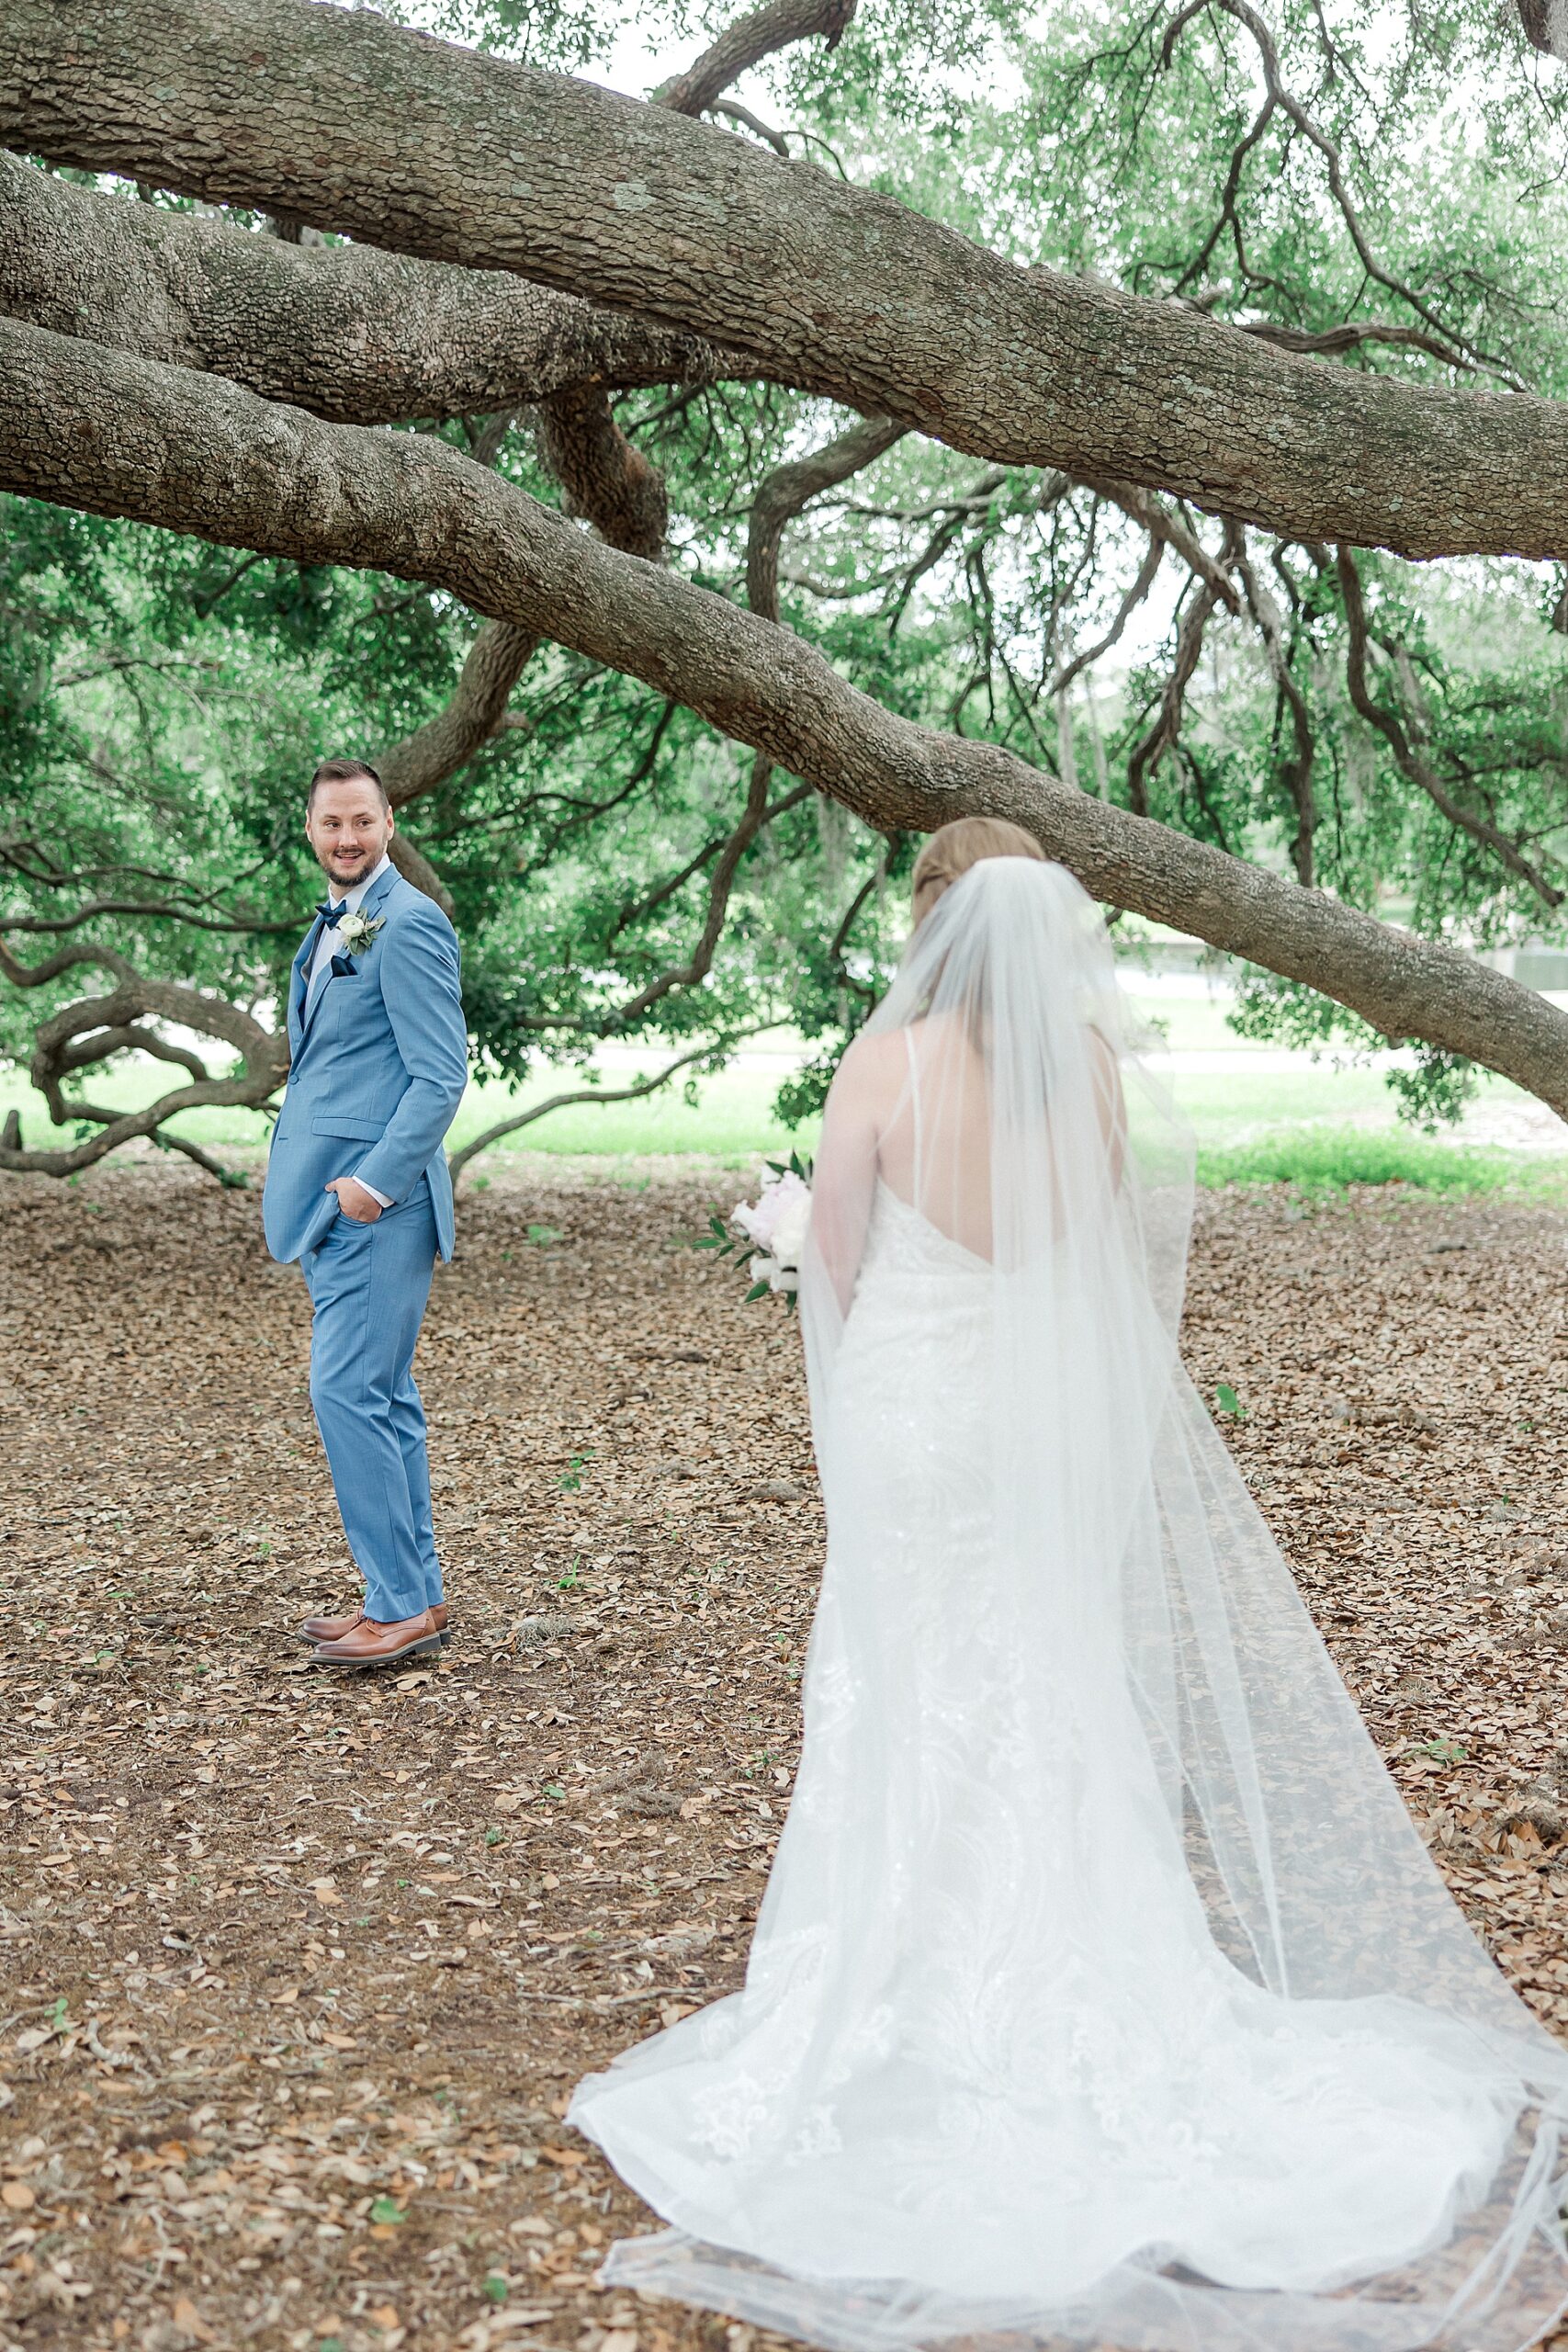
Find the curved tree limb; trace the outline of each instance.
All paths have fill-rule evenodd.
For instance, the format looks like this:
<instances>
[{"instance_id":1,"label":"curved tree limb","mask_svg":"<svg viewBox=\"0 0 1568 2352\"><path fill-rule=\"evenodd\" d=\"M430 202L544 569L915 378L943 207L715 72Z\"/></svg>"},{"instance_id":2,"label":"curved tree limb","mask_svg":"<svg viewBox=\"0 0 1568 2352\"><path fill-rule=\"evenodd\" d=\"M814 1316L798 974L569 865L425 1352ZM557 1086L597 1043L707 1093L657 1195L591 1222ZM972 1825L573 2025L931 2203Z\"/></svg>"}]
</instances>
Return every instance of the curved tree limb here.
<instances>
[{"instance_id":1,"label":"curved tree limb","mask_svg":"<svg viewBox=\"0 0 1568 2352\"><path fill-rule=\"evenodd\" d=\"M740 1043L763 1032L759 1027L739 1032L682 1054L652 1076L619 1089L591 1087L558 1093L519 1114L492 1125L448 1158L448 1168L454 1185L474 1159L505 1136L513 1135L560 1109L586 1103L605 1104L640 1099L663 1088L683 1069L704 1062L719 1062Z\"/></svg>"},{"instance_id":2,"label":"curved tree limb","mask_svg":"<svg viewBox=\"0 0 1568 2352\"><path fill-rule=\"evenodd\" d=\"M1244 587L1248 611L1261 638L1280 701L1290 709L1295 748L1292 758L1277 757L1280 774L1292 802L1297 824L1289 847L1297 879L1304 887L1312 887L1317 812L1312 783L1315 743L1307 700L1294 674L1286 640L1284 617L1270 590L1259 577L1243 543L1235 565Z\"/></svg>"},{"instance_id":3,"label":"curved tree limb","mask_svg":"<svg viewBox=\"0 0 1568 2352\"><path fill-rule=\"evenodd\" d=\"M668 526L668 497L662 474L628 439L616 422L603 382L588 380L563 388L540 405L539 416L541 452L562 489L566 513L591 522L608 544L653 560L660 555Z\"/></svg>"},{"instance_id":4,"label":"curved tree limb","mask_svg":"<svg viewBox=\"0 0 1568 2352\"><path fill-rule=\"evenodd\" d=\"M624 905L611 928L611 937L616 936L633 922L641 922L662 906L724 850L728 835L713 836L675 871L666 876L639 899ZM815 788L808 785L795 785L768 805L763 817L764 826L812 797Z\"/></svg>"},{"instance_id":5,"label":"curved tree limb","mask_svg":"<svg viewBox=\"0 0 1568 2352\"><path fill-rule=\"evenodd\" d=\"M1347 682L1351 702L1359 716L1383 736L1402 774L1427 796L1450 822L1492 853L1505 868L1528 885L1549 909L1555 910L1568 894L1551 880L1509 836L1484 816L1465 806L1447 788L1400 718L1378 702L1371 690L1367 667L1369 635L1360 575L1350 549L1337 549L1337 570L1347 622Z\"/></svg>"},{"instance_id":6,"label":"curved tree limb","mask_svg":"<svg viewBox=\"0 0 1568 2352\"><path fill-rule=\"evenodd\" d=\"M595 87L413 34L371 13L294 0L120 0L108 11L74 0L10 0L0 24L0 137L61 162L135 175L213 200L255 206L429 258L504 270L734 345L757 369L993 459L1129 479L1297 537L1385 547L1415 558L1458 552L1568 553L1568 411L1548 401L1404 385L1293 357L1183 305L1129 297L1091 279L1016 266L885 197L788 165L747 142Z\"/></svg>"},{"instance_id":7,"label":"curved tree limb","mask_svg":"<svg viewBox=\"0 0 1568 2352\"><path fill-rule=\"evenodd\" d=\"M751 610L773 621L778 618L779 553L784 531L813 498L862 470L902 437L904 429L888 419L865 419L805 458L777 466L764 478L753 500L749 526L747 561L747 594Z\"/></svg>"},{"instance_id":8,"label":"curved tree limb","mask_svg":"<svg viewBox=\"0 0 1568 2352\"><path fill-rule=\"evenodd\" d=\"M853 17L858 0L763 0L763 5L733 22L686 72L656 93L656 102L675 113L695 117L707 110L734 82L769 56L805 39L821 36L831 51Z\"/></svg>"},{"instance_id":9,"label":"curved tree limb","mask_svg":"<svg viewBox=\"0 0 1568 2352\"><path fill-rule=\"evenodd\" d=\"M1075 477L1086 487L1121 508L1158 543L1168 544L1211 592L1212 602L1223 604L1233 615L1240 609L1240 600L1223 562L1213 557L1186 522L1145 489L1133 483L1083 475Z\"/></svg>"},{"instance_id":10,"label":"curved tree limb","mask_svg":"<svg viewBox=\"0 0 1568 2352\"><path fill-rule=\"evenodd\" d=\"M266 1031L239 1008L187 987L145 977L118 951L84 944L63 948L36 966L22 965L0 937L0 972L17 987L39 987L74 968L99 967L113 976L114 987L65 1006L40 1025L28 1075L43 1095L56 1126L74 1121L97 1125L98 1132L69 1146L28 1149L21 1145L18 1121L0 1143L0 1170L65 1176L94 1164L126 1141L152 1135L220 1177L227 1172L197 1145L164 1130L165 1122L181 1111L206 1104L258 1107L268 1102L288 1075L288 1041ZM186 1068L193 1082L168 1093L141 1111L129 1114L64 1095L62 1080L73 1073L130 1046ZM138 1026L146 1018L166 1021L223 1040L243 1056L243 1073L231 1079L211 1079L198 1057Z\"/></svg>"},{"instance_id":11,"label":"curved tree limb","mask_svg":"<svg viewBox=\"0 0 1568 2352\"><path fill-rule=\"evenodd\" d=\"M1270 28L1249 0L1212 0L1212 5L1232 17L1250 36L1258 52L1269 97L1324 159L1332 197L1367 277L1405 303L1447 346L1457 345L1472 364L1483 366L1517 391L1525 389L1517 377L1498 356L1487 352L1442 320L1413 286L1389 270L1377 254L1344 180L1342 157L1337 144L1288 86ZM1161 55L1168 62L1177 34L1197 11L1189 8L1167 32ZM1449 357L1449 350L1440 348L1438 356Z\"/></svg>"},{"instance_id":12,"label":"curved tree limb","mask_svg":"<svg viewBox=\"0 0 1568 2352\"><path fill-rule=\"evenodd\" d=\"M743 857L773 812L767 800L773 765L761 752L753 760L746 802L740 818L723 843L709 883L708 900L702 931L686 964L667 968L616 1009L612 1022L605 1023L602 1034L611 1035L626 1029L673 991L696 986L707 976L721 936L735 877Z\"/></svg>"},{"instance_id":13,"label":"curved tree limb","mask_svg":"<svg viewBox=\"0 0 1568 2352\"><path fill-rule=\"evenodd\" d=\"M442 586L475 609L513 621L637 678L840 800L878 830L926 831L963 812L1003 815L1023 824L1100 899L1173 925L1336 998L1389 1037L1416 1037L1490 1066L1568 1114L1568 1017L1539 995L1443 943L1405 935L1349 907L1059 784L997 745L955 740L897 717L853 688L805 640L655 566L609 548L445 445L426 437L364 432L267 404L228 382L152 365L11 322L0 322L0 487L314 562L372 568Z\"/></svg>"},{"instance_id":14,"label":"curved tree limb","mask_svg":"<svg viewBox=\"0 0 1568 2352\"><path fill-rule=\"evenodd\" d=\"M1052 678L1047 691L1053 697L1065 696L1077 677L1099 660L1119 641L1134 612L1145 601L1162 562L1165 541L1152 534L1138 572L1122 598L1115 615L1100 638L1071 657Z\"/></svg>"},{"instance_id":15,"label":"curved tree limb","mask_svg":"<svg viewBox=\"0 0 1568 2352\"><path fill-rule=\"evenodd\" d=\"M786 137L738 101L728 99L716 101L707 111L719 119L737 122L767 145L784 162L792 161Z\"/></svg>"},{"instance_id":16,"label":"curved tree limb","mask_svg":"<svg viewBox=\"0 0 1568 2352\"><path fill-rule=\"evenodd\" d=\"M0 915L0 932L33 934L64 933L100 917L120 915L173 920L193 929L222 933L283 934L296 926L243 917L212 918L162 900L104 898L86 901L64 917Z\"/></svg>"},{"instance_id":17,"label":"curved tree limb","mask_svg":"<svg viewBox=\"0 0 1568 2352\"><path fill-rule=\"evenodd\" d=\"M1417 329L1374 323L1346 322L1328 329L1315 332L1264 322L1244 322L1242 331L1292 353L1335 356L1370 345L1420 349L1447 366L1472 373L1478 363L1433 335Z\"/></svg>"},{"instance_id":18,"label":"curved tree limb","mask_svg":"<svg viewBox=\"0 0 1568 2352\"><path fill-rule=\"evenodd\" d=\"M1219 582L1209 575L1219 569L1211 562L1179 625L1174 662L1163 691L1156 719L1134 750L1128 763L1129 799L1137 815L1147 816L1147 779L1165 754L1178 747L1187 689L1201 654L1207 623L1222 598ZM1229 525L1226 531L1227 559L1233 560L1240 541L1239 526Z\"/></svg>"}]
</instances>

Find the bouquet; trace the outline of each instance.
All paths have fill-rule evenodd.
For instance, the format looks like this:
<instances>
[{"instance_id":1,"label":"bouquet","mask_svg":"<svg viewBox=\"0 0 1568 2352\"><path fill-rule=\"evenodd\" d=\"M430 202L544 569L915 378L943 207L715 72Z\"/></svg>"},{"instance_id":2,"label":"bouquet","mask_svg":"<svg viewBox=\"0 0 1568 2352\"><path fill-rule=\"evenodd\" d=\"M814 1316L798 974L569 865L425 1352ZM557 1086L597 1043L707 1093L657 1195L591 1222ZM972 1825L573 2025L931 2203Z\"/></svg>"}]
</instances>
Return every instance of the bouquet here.
<instances>
[{"instance_id":1,"label":"bouquet","mask_svg":"<svg viewBox=\"0 0 1568 2352\"><path fill-rule=\"evenodd\" d=\"M716 1211L709 1214L709 1231L696 1245L727 1256L750 1250L750 1288L747 1294L747 1303L778 1293L791 1310L795 1309L801 1259L809 1225L811 1204L811 1163L792 1153L788 1162L770 1162L756 1203L737 1203L727 1223Z\"/></svg>"}]
</instances>

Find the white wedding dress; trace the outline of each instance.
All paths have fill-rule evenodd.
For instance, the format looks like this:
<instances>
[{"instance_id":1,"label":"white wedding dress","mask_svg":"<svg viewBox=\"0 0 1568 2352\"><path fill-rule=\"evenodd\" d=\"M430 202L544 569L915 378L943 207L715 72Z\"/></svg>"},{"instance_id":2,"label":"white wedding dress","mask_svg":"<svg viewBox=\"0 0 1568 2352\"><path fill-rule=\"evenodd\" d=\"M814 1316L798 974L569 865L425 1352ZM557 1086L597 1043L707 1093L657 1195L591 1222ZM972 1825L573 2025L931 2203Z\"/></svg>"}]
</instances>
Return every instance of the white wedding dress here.
<instances>
[{"instance_id":1,"label":"white wedding dress","mask_svg":"<svg viewBox=\"0 0 1568 2352\"><path fill-rule=\"evenodd\" d=\"M1010 858L977 865L922 925L899 980L835 1082L818 1164L803 1313L830 1542L807 1678L805 1752L741 1992L655 2037L580 2086L570 2115L672 2228L615 2247L607 2276L851 2352L998 2334L1083 2346L1518 2352L1568 2304L1558 2177L1568 2061L1492 1968L1442 1887L1174 1350L1189 1198L1179 1132L1122 1038L1113 974L1093 906L1061 869Z\"/></svg>"}]
</instances>

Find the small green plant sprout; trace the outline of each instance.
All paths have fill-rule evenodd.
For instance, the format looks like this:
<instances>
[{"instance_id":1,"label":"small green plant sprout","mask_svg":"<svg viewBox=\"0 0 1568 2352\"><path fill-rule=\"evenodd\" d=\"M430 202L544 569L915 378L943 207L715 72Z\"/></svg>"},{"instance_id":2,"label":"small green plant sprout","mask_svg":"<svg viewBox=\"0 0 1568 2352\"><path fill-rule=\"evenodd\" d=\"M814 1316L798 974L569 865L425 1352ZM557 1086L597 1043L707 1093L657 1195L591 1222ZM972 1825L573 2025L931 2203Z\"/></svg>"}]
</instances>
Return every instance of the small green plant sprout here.
<instances>
[{"instance_id":1,"label":"small green plant sprout","mask_svg":"<svg viewBox=\"0 0 1568 2352\"><path fill-rule=\"evenodd\" d=\"M394 2197L383 2195L375 2199L369 2209L369 2220L374 2223L395 2226L404 2222L407 2217L406 2209L400 2207Z\"/></svg>"},{"instance_id":2,"label":"small green plant sprout","mask_svg":"<svg viewBox=\"0 0 1568 2352\"><path fill-rule=\"evenodd\" d=\"M530 1223L526 1228L525 1238L528 1243L534 1246L544 1248L559 1241L564 1238L562 1231L542 1223Z\"/></svg>"},{"instance_id":3,"label":"small green plant sprout","mask_svg":"<svg viewBox=\"0 0 1568 2352\"><path fill-rule=\"evenodd\" d=\"M568 1592L581 1589L582 1559L581 1555L577 1555L564 1573L557 1580L557 1590Z\"/></svg>"},{"instance_id":4,"label":"small green plant sprout","mask_svg":"<svg viewBox=\"0 0 1568 2352\"><path fill-rule=\"evenodd\" d=\"M1415 1752L1426 1755L1443 1765L1454 1765L1467 1760L1468 1749L1462 1742L1446 1737L1437 1737L1415 1744Z\"/></svg>"},{"instance_id":5,"label":"small green plant sprout","mask_svg":"<svg viewBox=\"0 0 1568 2352\"><path fill-rule=\"evenodd\" d=\"M484 1843L487 1848L493 1848L502 1842L503 1831L498 1826L493 1826L487 1828L484 1834Z\"/></svg>"},{"instance_id":6,"label":"small green plant sprout","mask_svg":"<svg viewBox=\"0 0 1568 2352\"><path fill-rule=\"evenodd\" d=\"M593 1457L594 1449L589 1447L573 1453L565 1471L558 1477L557 1482L559 1491L575 1493L581 1491L586 1468Z\"/></svg>"},{"instance_id":7,"label":"small green plant sprout","mask_svg":"<svg viewBox=\"0 0 1568 2352\"><path fill-rule=\"evenodd\" d=\"M1247 1409L1242 1403L1235 1388L1228 1383L1223 1381L1216 1385L1215 1395L1216 1406L1221 1413L1239 1422L1247 1419Z\"/></svg>"},{"instance_id":8,"label":"small green plant sprout","mask_svg":"<svg viewBox=\"0 0 1568 2352\"><path fill-rule=\"evenodd\" d=\"M506 2302L510 2290L510 2283L504 2276L497 2272L491 2272L484 2278L481 2290L486 2300L492 2305L499 2306Z\"/></svg>"}]
</instances>

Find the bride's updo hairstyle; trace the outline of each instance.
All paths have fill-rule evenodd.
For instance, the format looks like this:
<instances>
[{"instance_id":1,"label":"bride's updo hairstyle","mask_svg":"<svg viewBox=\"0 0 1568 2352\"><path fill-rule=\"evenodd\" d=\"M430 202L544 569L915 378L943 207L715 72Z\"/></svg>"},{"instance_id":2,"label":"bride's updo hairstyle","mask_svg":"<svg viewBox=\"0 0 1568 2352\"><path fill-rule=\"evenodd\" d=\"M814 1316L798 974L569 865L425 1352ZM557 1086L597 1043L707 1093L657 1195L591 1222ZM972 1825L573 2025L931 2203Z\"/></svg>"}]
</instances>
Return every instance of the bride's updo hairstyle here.
<instances>
[{"instance_id":1,"label":"bride's updo hairstyle","mask_svg":"<svg viewBox=\"0 0 1568 2352\"><path fill-rule=\"evenodd\" d=\"M976 864L987 859L1021 857L1046 863L1044 851L1028 831L1008 820L975 815L950 821L929 837L917 860L912 883L912 911L918 928L945 891Z\"/></svg>"}]
</instances>

